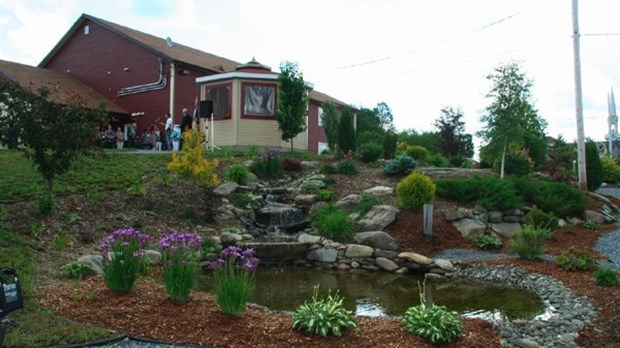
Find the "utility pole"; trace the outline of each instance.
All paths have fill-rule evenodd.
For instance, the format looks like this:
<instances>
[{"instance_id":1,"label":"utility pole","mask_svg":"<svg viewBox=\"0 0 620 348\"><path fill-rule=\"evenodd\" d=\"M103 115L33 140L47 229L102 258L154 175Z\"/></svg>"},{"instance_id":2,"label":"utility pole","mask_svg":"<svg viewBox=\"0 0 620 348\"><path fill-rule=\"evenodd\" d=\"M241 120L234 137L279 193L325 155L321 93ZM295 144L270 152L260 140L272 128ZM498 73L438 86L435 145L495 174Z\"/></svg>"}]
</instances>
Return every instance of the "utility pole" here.
<instances>
[{"instance_id":1,"label":"utility pole","mask_svg":"<svg viewBox=\"0 0 620 348\"><path fill-rule=\"evenodd\" d=\"M578 18L578 0L572 0L573 39L574 63L575 89L576 118L577 130L577 149L578 177L579 187L583 190L587 190L586 160L585 149L583 113L582 89L581 80L580 42Z\"/></svg>"}]
</instances>

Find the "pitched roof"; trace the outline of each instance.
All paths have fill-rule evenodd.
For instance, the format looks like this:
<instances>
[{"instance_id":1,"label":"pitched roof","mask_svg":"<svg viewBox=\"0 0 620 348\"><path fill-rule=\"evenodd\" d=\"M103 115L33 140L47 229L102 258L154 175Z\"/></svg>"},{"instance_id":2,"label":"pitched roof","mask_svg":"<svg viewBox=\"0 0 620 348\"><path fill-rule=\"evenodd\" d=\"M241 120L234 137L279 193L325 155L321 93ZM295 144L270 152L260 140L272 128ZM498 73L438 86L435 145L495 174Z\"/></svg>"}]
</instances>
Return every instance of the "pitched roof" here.
<instances>
[{"instance_id":1,"label":"pitched roof","mask_svg":"<svg viewBox=\"0 0 620 348\"><path fill-rule=\"evenodd\" d=\"M330 102L337 105L342 106L349 106L348 104L330 96L316 90L311 90L309 96L311 100L313 100L317 101L321 103Z\"/></svg>"},{"instance_id":2,"label":"pitched roof","mask_svg":"<svg viewBox=\"0 0 620 348\"><path fill-rule=\"evenodd\" d=\"M46 86L50 90L49 101L60 104L67 104L73 96L78 95L83 96L84 106L88 108L96 108L100 103L104 103L106 112L122 114L128 114L128 112L83 83L71 74L59 72L48 69L40 68L8 61L0 60L0 74L4 75L10 80L31 91L35 91L40 87Z\"/></svg>"},{"instance_id":3,"label":"pitched roof","mask_svg":"<svg viewBox=\"0 0 620 348\"><path fill-rule=\"evenodd\" d=\"M58 43L42 61L39 66L43 68L62 47L65 43L81 26L84 21L89 20L116 34L129 40L169 60L178 62L215 72L225 72L234 71L236 67L240 63L202 51L171 41L172 47L169 46L169 40L161 38L148 34L83 13L80 17Z\"/></svg>"}]
</instances>

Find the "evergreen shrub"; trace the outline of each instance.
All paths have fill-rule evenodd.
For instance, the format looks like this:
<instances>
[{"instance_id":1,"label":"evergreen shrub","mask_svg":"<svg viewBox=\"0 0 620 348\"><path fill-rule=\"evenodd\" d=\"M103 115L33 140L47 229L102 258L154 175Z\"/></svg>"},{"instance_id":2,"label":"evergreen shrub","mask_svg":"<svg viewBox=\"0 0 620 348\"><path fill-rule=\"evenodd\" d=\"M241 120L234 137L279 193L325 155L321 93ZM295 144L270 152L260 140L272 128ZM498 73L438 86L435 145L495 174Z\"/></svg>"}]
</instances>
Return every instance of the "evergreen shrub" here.
<instances>
[{"instance_id":1,"label":"evergreen shrub","mask_svg":"<svg viewBox=\"0 0 620 348\"><path fill-rule=\"evenodd\" d=\"M554 230L558 227L558 219L551 213L547 213L539 209L532 209L525 217L525 224L529 225L536 228L543 228L547 229Z\"/></svg>"},{"instance_id":2,"label":"evergreen shrub","mask_svg":"<svg viewBox=\"0 0 620 348\"><path fill-rule=\"evenodd\" d=\"M434 200L436 188L435 184L431 179L431 178L419 172L413 172L399 182L396 187L399 204L405 208L416 209L420 208L425 204L430 203Z\"/></svg>"},{"instance_id":3,"label":"evergreen shrub","mask_svg":"<svg viewBox=\"0 0 620 348\"><path fill-rule=\"evenodd\" d=\"M405 155L399 155L394 158L389 160L382 168L382 170L386 175L397 176L407 175L413 171L416 167L417 163L411 156Z\"/></svg>"},{"instance_id":4,"label":"evergreen shrub","mask_svg":"<svg viewBox=\"0 0 620 348\"><path fill-rule=\"evenodd\" d=\"M382 144L378 143L372 143L363 143L357 147L357 157L363 161L368 163L377 161L382 155L384 150Z\"/></svg>"}]
</instances>

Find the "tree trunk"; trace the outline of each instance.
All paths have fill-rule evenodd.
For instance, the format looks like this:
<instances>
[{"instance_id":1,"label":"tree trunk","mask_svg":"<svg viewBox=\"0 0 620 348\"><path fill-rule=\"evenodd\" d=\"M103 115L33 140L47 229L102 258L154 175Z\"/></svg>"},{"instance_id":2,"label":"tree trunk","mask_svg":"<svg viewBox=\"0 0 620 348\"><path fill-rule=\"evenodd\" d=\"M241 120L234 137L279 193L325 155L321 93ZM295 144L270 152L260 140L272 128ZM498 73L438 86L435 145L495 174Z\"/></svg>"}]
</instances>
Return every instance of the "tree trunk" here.
<instances>
[{"instance_id":1,"label":"tree trunk","mask_svg":"<svg viewBox=\"0 0 620 348\"><path fill-rule=\"evenodd\" d=\"M504 177L505 166L506 148L506 143L503 148L502 155L501 164L500 175L500 179L503 179Z\"/></svg>"},{"instance_id":2,"label":"tree trunk","mask_svg":"<svg viewBox=\"0 0 620 348\"><path fill-rule=\"evenodd\" d=\"M291 152L294 152L293 139L293 138L290 139L291 145Z\"/></svg>"}]
</instances>

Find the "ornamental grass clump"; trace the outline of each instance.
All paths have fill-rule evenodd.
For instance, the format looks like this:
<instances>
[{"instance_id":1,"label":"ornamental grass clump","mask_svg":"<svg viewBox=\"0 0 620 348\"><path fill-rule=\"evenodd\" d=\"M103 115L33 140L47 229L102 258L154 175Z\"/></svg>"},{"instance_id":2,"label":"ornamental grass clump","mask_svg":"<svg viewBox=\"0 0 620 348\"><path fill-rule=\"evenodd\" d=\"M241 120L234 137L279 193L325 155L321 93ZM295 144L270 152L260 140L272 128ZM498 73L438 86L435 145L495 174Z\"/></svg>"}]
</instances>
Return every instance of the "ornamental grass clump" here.
<instances>
[{"instance_id":1,"label":"ornamental grass clump","mask_svg":"<svg viewBox=\"0 0 620 348\"><path fill-rule=\"evenodd\" d=\"M159 242L159 245L163 253L163 278L167 292L170 298L177 301L185 301L189 296L195 280L198 268L198 252L202 246L202 236L192 233L171 232L163 235Z\"/></svg>"},{"instance_id":2,"label":"ornamental grass clump","mask_svg":"<svg viewBox=\"0 0 620 348\"><path fill-rule=\"evenodd\" d=\"M143 249L149 238L149 236L142 233L138 230L131 228L129 229L121 229L113 232L104 239L103 243L99 247L104 257L103 269L105 282L109 289L117 291L127 292L133 289L143 267Z\"/></svg>"},{"instance_id":3,"label":"ornamental grass clump","mask_svg":"<svg viewBox=\"0 0 620 348\"><path fill-rule=\"evenodd\" d=\"M352 311L348 310L343 307L343 299L337 293L332 296L331 290L325 298L318 298L318 286L314 286L312 301L304 303L296 309L292 319L292 325L294 329L301 331L308 335L319 335L325 337L331 334L339 337L344 329L348 328L353 329L357 329L357 323Z\"/></svg>"},{"instance_id":4,"label":"ornamental grass clump","mask_svg":"<svg viewBox=\"0 0 620 348\"><path fill-rule=\"evenodd\" d=\"M238 317L245 310L245 305L248 301L254 289L254 274L260 259L254 257L254 249L242 249L235 246L230 246L221 251L220 258L208 265L209 268L213 270L214 278L214 290L219 307L225 313L231 314Z\"/></svg>"}]
</instances>

